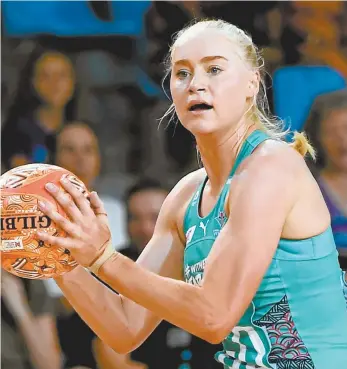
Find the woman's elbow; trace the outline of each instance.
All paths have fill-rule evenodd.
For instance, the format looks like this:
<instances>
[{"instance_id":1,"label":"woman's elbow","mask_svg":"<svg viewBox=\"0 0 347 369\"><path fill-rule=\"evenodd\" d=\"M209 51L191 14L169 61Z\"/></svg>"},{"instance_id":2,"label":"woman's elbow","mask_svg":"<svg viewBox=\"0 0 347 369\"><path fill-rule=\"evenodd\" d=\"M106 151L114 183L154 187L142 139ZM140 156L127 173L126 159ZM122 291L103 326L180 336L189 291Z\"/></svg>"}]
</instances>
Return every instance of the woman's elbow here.
<instances>
[{"instance_id":1,"label":"woman's elbow","mask_svg":"<svg viewBox=\"0 0 347 369\"><path fill-rule=\"evenodd\" d=\"M132 333L128 330L117 331L117 327L111 327L111 326L103 330L95 331L97 335L98 339L114 351L119 354L126 354L134 350L134 346L135 338Z\"/></svg>"},{"instance_id":2,"label":"woman's elbow","mask_svg":"<svg viewBox=\"0 0 347 369\"><path fill-rule=\"evenodd\" d=\"M144 339L134 334L130 334L125 337L123 336L118 336L114 335L110 337L111 338L106 341L106 340L103 341L117 353L120 354L128 354L132 352L138 348L143 343Z\"/></svg>"},{"instance_id":3,"label":"woman's elbow","mask_svg":"<svg viewBox=\"0 0 347 369\"><path fill-rule=\"evenodd\" d=\"M204 334L200 337L209 343L214 344L219 344L227 337L230 332L226 332L225 330L215 329L211 329L209 330L204 332Z\"/></svg>"},{"instance_id":4,"label":"woman's elbow","mask_svg":"<svg viewBox=\"0 0 347 369\"><path fill-rule=\"evenodd\" d=\"M110 340L103 340L103 342L107 345L114 351L119 354L127 354L133 351L134 350L132 342L131 342L127 340L117 339L118 340L112 339Z\"/></svg>"},{"instance_id":5,"label":"woman's elbow","mask_svg":"<svg viewBox=\"0 0 347 369\"><path fill-rule=\"evenodd\" d=\"M232 328L229 327L231 326L229 322L222 321L218 319L212 321L210 320L205 322L203 329L202 329L200 337L206 341L212 344L218 344L222 342L230 333L232 329Z\"/></svg>"},{"instance_id":6,"label":"woman's elbow","mask_svg":"<svg viewBox=\"0 0 347 369\"><path fill-rule=\"evenodd\" d=\"M133 351L132 347L128 345L122 345L118 344L116 345L112 345L111 347L115 352L119 354L124 355L128 354Z\"/></svg>"}]
</instances>

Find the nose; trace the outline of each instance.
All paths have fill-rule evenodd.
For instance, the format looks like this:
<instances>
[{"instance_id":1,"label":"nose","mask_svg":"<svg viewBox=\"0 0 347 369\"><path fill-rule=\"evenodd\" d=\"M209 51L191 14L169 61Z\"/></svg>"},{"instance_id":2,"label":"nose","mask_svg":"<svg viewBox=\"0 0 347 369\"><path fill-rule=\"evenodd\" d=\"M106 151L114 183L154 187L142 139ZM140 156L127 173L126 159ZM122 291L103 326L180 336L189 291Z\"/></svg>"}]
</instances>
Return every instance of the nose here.
<instances>
[{"instance_id":1,"label":"nose","mask_svg":"<svg viewBox=\"0 0 347 369\"><path fill-rule=\"evenodd\" d=\"M189 91L190 93L205 92L207 87L207 82L205 77L200 74L195 74L191 81L189 88Z\"/></svg>"}]
</instances>

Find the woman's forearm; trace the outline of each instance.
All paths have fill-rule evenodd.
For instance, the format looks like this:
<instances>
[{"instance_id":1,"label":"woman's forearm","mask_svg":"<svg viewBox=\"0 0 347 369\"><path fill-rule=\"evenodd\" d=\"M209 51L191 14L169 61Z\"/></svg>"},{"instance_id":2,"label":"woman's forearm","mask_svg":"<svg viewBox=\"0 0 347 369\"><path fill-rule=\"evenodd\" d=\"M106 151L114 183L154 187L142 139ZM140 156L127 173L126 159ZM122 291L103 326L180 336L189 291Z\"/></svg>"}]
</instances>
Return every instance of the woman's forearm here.
<instances>
[{"instance_id":1,"label":"woman's forearm","mask_svg":"<svg viewBox=\"0 0 347 369\"><path fill-rule=\"evenodd\" d=\"M100 282L82 267L79 266L74 270L66 274L55 279L65 296L79 315L85 321L101 340L120 353L129 351L129 348L133 346L134 335L130 330L127 318L122 305L121 297ZM145 309L140 306L139 309Z\"/></svg>"},{"instance_id":2,"label":"woman's forearm","mask_svg":"<svg viewBox=\"0 0 347 369\"><path fill-rule=\"evenodd\" d=\"M113 288L123 295L143 306L169 322L187 331L208 341L215 341L213 336L216 329L218 329L219 320L218 316L219 312L216 308L214 302L206 299L204 295L201 287L188 284L182 281L164 277L149 271L120 254L116 253L100 269L100 278Z\"/></svg>"}]
</instances>

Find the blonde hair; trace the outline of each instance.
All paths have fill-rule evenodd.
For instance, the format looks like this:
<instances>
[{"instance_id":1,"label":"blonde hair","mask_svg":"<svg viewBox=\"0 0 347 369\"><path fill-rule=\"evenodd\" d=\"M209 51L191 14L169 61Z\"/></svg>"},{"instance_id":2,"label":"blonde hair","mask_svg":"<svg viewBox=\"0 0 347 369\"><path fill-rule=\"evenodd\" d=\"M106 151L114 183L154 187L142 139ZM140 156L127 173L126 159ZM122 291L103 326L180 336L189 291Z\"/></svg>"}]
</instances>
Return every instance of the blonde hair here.
<instances>
[{"instance_id":1,"label":"blonde hair","mask_svg":"<svg viewBox=\"0 0 347 369\"><path fill-rule=\"evenodd\" d=\"M283 121L270 113L264 79L265 72L264 67L264 61L258 49L254 44L251 37L245 32L234 25L222 20L195 20L176 34L168 55L165 60L166 74L165 79L170 74L172 63L172 52L182 38L195 31L210 29L217 30L226 35L229 39L240 47L241 54L240 56L252 69L257 70L260 76L260 87L258 92L254 97L252 104L248 112L258 128L266 132L271 138L283 140L289 131L283 131ZM304 157L308 152L314 159L315 155L315 151L308 141L304 133L294 132L294 140L290 145L295 149ZM163 119L174 112L174 104L172 104L161 119Z\"/></svg>"}]
</instances>

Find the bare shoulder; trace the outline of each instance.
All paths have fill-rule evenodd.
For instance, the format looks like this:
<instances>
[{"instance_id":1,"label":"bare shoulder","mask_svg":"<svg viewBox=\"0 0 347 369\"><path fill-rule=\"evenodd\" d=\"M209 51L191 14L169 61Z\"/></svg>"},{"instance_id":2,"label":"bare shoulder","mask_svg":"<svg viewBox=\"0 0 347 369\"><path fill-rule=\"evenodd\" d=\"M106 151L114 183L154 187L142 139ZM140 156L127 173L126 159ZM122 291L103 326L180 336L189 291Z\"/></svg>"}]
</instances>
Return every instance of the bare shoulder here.
<instances>
[{"instance_id":1,"label":"bare shoulder","mask_svg":"<svg viewBox=\"0 0 347 369\"><path fill-rule=\"evenodd\" d=\"M283 229L282 237L287 238L306 238L324 231L328 226L330 222L329 212L327 208L319 187L316 181L310 171L302 155L286 143L273 140L267 140L257 148L251 156L247 158L240 167L231 190L233 193L232 197L239 195L247 200L251 198L254 203L261 197L267 198L272 207L281 205L287 215Z\"/></svg>"},{"instance_id":2,"label":"bare shoulder","mask_svg":"<svg viewBox=\"0 0 347 369\"><path fill-rule=\"evenodd\" d=\"M253 187L266 186L270 186L277 187L282 186L286 187L292 192L297 191L299 185L298 180L308 169L302 156L287 144L284 142L272 140L267 140L258 147L255 150L240 166L233 181L234 190L238 187L248 184Z\"/></svg>"},{"instance_id":3,"label":"bare shoulder","mask_svg":"<svg viewBox=\"0 0 347 369\"><path fill-rule=\"evenodd\" d=\"M247 167L253 171L259 172L260 171L276 170L276 172L289 176L292 175L298 171L302 170L306 171L307 167L304 158L294 149L285 142L273 140L267 140L258 147L245 163Z\"/></svg>"},{"instance_id":4,"label":"bare shoulder","mask_svg":"<svg viewBox=\"0 0 347 369\"><path fill-rule=\"evenodd\" d=\"M267 178L276 183L280 183L286 185L285 187L289 187L300 198L303 193L307 196L307 190L321 197L321 192L318 185L309 168L304 157L291 146L284 142L272 140L267 140L254 151L254 154L249 157L244 167L251 171L255 177Z\"/></svg>"},{"instance_id":5,"label":"bare shoulder","mask_svg":"<svg viewBox=\"0 0 347 369\"><path fill-rule=\"evenodd\" d=\"M204 168L200 169L192 172L183 177L176 185L171 192L168 197L171 197L175 202L179 202L185 201L192 196L195 191L204 179L206 175L206 172Z\"/></svg>"},{"instance_id":6,"label":"bare shoulder","mask_svg":"<svg viewBox=\"0 0 347 369\"><path fill-rule=\"evenodd\" d=\"M203 168L190 173L189 173L180 180L171 191L167 197L164 203L161 211L160 218L164 219L167 225L169 223L181 232L183 223L184 216L188 205L194 193L198 187L204 179L206 175L206 172Z\"/></svg>"}]
</instances>

